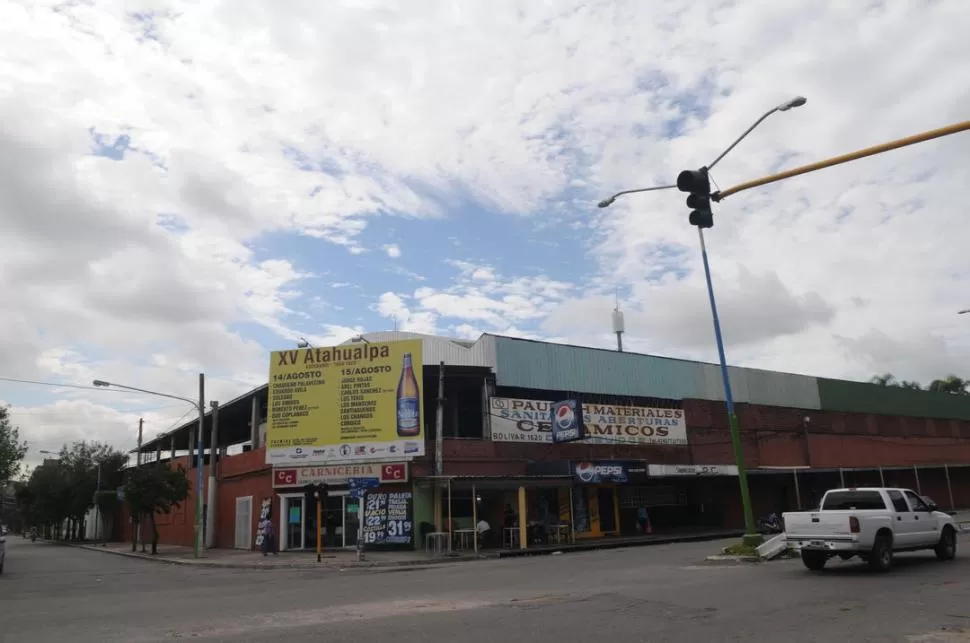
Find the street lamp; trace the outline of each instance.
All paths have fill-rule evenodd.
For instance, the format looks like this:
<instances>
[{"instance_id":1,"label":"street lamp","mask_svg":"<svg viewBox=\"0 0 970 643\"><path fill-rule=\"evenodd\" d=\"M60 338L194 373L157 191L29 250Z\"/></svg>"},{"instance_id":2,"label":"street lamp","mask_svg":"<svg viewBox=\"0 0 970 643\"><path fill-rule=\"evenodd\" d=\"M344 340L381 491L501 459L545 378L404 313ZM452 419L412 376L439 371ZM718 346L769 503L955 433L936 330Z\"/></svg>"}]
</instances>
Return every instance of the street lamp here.
<instances>
[{"instance_id":1,"label":"street lamp","mask_svg":"<svg viewBox=\"0 0 970 643\"><path fill-rule=\"evenodd\" d=\"M310 342L303 337L299 337L297 345L299 349L314 348Z\"/></svg>"},{"instance_id":2,"label":"street lamp","mask_svg":"<svg viewBox=\"0 0 970 643\"><path fill-rule=\"evenodd\" d=\"M699 170L680 172L676 186L667 185L619 192L609 198L599 202L598 207L603 208L612 204L616 197L626 194L667 189L674 187L692 193L688 198L688 206L700 208L691 214L691 223L697 225L704 270L724 390L732 444L738 473L745 525L745 540L754 544L761 540L756 531L743 455L743 449L726 360L720 324L712 282L709 261L703 232L703 228L713 226L709 205L710 198L708 179L709 171L766 119L776 112L783 112L806 104L807 98L797 96L768 110L707 166ZM705 185L706 194L700 194L696 188L701 184Z\"/></svg>"},{"instance_id":3,"label":"street lamp","mask_svg":"<svg viewBox=\"0 0 970 643\"><path fill-rule=\"evenodd\" d=\"M204 398L204 374L199 373L199 397L198 401L184 397L100 380L93 380L94 387L110 387L183 401L192 405L198 412L198 425L196 445L197 454L196 461L196 490L194 558L201 558L203 554L202 540L203 536L202 498L203 488L203 442L205 407Z\"/></svg>"},{"instance_id":4,"label":"street lamp","mask_svg":"<svg viewBox=\"0 0 970 643\"><path fill-rule=\"evenodd\" d=\"M970 313L970 309L966 309L958 311L958 314L963 315L961 314L966 314Z\"/></svg>"}]
</instances>

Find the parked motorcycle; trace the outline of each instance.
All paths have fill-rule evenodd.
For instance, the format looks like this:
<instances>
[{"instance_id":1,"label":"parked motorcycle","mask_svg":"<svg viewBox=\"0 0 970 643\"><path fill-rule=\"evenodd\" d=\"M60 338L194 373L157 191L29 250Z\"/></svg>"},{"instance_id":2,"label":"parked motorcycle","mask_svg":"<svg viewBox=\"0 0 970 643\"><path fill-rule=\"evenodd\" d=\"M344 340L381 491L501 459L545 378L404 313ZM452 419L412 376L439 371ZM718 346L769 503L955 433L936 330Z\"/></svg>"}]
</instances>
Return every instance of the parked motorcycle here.
<instances>
[{"instance_id":1,"label":"parked motorcycle","mask_svg":"<svg viewBox=\"0 0 970 643\"><path fill-rule=\"evenodd\" d=\"M776 513L773 512L758 521L758 529L763 532L775 534L784 532L784 526L782 518Z\"/></svg>"}]
</instances>

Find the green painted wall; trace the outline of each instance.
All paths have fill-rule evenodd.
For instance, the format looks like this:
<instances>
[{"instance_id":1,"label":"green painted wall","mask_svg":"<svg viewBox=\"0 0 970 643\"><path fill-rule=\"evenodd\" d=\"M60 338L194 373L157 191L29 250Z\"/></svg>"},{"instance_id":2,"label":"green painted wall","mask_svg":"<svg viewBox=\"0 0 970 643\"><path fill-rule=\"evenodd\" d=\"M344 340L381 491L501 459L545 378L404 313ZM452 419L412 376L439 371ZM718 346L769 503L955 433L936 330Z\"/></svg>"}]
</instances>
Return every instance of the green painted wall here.
<instances>
[{"instance_id":1,"label":"green painted wall","mask_svg":"<svg viewBox=\"0 0 970 643\"><path fill-rule=\"evenodd\" d=\"M970 420L970 396L960 396L944 393L928 392L857 382L818 378L819 399L822 410L947 419L957 419Z\"/></svg>"}]
</instances>

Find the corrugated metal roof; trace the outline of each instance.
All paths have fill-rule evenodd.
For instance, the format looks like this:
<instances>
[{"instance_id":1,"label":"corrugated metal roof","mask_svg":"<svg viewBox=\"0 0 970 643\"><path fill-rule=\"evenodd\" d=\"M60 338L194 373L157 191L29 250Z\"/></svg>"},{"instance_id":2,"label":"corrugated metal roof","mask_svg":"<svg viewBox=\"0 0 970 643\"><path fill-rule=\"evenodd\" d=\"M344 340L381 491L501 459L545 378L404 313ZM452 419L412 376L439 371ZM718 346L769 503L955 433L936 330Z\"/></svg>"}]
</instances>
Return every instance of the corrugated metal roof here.
<instances>
[{"instance_id":1,"label":"corrugated metal roof","mask_svg":"<svg viewBox=\"0 0 970 643\"><path fill-rule=\"evenodd\" d=\"M385 342L418 339L423 341L423 364L428 365L435 365L443 361L446 365L459 366L473 366L495 368L495 338L490 335L483 335L476 341L442 337L403 331L387 331L363 334L364 340L372 342ZM355 342L356 338L343 343L348 344Z\"/></svg>"}]
</instances>

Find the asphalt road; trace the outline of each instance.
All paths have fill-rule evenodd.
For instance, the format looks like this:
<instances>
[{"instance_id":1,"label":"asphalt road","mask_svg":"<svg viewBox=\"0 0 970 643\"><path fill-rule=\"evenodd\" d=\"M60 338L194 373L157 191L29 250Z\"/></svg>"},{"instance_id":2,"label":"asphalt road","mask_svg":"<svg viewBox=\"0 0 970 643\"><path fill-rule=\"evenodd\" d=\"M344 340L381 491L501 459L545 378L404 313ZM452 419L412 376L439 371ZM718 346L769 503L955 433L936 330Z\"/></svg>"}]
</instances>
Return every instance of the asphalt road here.
<instances>
[{"instance_id":1,"label":"asphalt road","mask_svg":"<svg viewBox=\"0 0 970 643\"><path fill-rule=\"evenodd\" d=\"M862 564L834 562L823 574L808 573L797 560L753 565L712 565L701 561L718 546L710 542L443 565L432 568L352 571L232 570L176 566L26 541L15 535L9 539L6 569L0 580L0 641L130 643L181 640L239 642L247 641L424 643L431 641L474 643L570 643L574 641L880 641L919 641L923 643L970 641L970 539L961 537L962 556L945 564L924 553L902 555L889 575L873 575Z\"/></svg>"}]
</instances>

